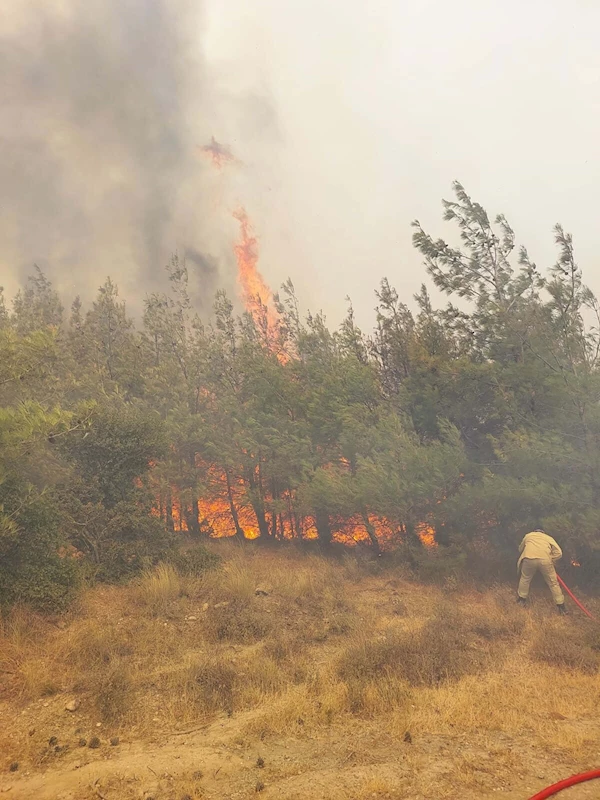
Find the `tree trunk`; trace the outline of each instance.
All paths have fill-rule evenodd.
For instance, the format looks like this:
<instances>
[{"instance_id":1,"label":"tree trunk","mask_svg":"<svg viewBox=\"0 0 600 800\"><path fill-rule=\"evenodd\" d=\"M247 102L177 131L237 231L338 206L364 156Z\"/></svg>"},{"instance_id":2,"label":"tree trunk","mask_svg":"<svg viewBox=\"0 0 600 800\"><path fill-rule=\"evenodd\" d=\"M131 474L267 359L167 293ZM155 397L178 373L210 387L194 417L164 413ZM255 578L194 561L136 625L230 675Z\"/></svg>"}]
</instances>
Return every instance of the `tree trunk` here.
<instances>
[{"instance_id":1,"label":"tree trunk","mask_svg":"<svg viewBox=\"0 0 600 800\"><path fill-rule=\"evenodd\" d=\"M257 480L252 469L248 470L248 481L250 488L250 499L257 521L261 537L269 538L269 526L266 517L264 502L262 494L262 487L259 480Z\"/></svg>"},{"instance_id":2,"label":"tree trunk","mask_svg":"<svg viewBox=\"0 0 600 800\"><path fill-rule=\"evenodd\" d=\"M408 543L419 548L423 548L423 544L420 538L416 533L413 523L404 523L403 526L406 536Z\"/></svg>"},{"instance_id":3,"label":"tree trunk","mask_svg":"<svg viewBox=\"0 0 600 800\"><path fill-rule=\"evenodd\" d=\"M287 504L288 518L289 520L292 539L295 539L297 536L295 521L294 517L295 517L292 506L291 496L291 492L288 492L287 497Z\"/></svg>"},{"instance_id":4,"label":"tree trunk","mask_svg":"<svg viewBox=\"0 0 600 800\"><path fill-rule=\"evenodd\" d=\"M245 534L239 523L239 516L234 501L231 480L228 470L225 471L228 499L230 510L235 530L235 534L238 538L243 539L245 538Z\"/></svg>"},{"instance_id":5,"label":"tree trunk","mask_svg":"<svg viewBox=\"0 0 600 800\"><path fill-rule=\"evenodd\" d=\"M331 545L332 535L329 515L326 510L320 508L315 510L315 522L318 534L319 541L320 541L325 545Z\"/></svg>"},{"instance_id":6,"label":"tree trunk","mask_svg":"<svg viewBox=\"0 0 600 800\"><path fill-rule=\"evenodd\" d=\"M192 536L196 538L200 536L199 511L199 499L195 496L192 501L190 510L189 515L188 528Z\"/></svg>"},{"instance_id":7,"label":"tree trunk","mask_svg":"<svg viewBox=\"0 0 600 800\"><path fill-rule=\"evenodd\" d=\"M367 512L363 510L362 515L363 521L368 535L372 545L376 553L379 554L380 552L380 546L377 537L375 528L370 520Z\"/></svg>"},{"instance_id":8,"label":"tree trunk","mask_svg":"<svg viewBox=\"0 0 600 800\"><path fill-rule=\"evenodd\" d=\"M269 538L269 527L265 512L264 505L260 499L254 499L252 502L253 509L256 516L261 537L265 538Z\"/></svg>"},{"instance_id":9,"label":"tree trunk","mask_svg":"<svg viewBox=\"0 0 600 800\"><path fill-rule=\"evenodd\" d=\"M186 504L184 507L182 503L182 514L185 520L188 532L195 538L199 537L200 530L198 516L198 502L195 498L190 505Z\"/></svg>"},{"instance_id":10,"label":"tree trunk","mask_svg":"<svg viewBox=\"0 0 600 800\"><path fill-rule=\"evenodd\" d=\"M273 506L271 517L271 535L273 539L278 539L279 537L277 521L277 514L274 506L278 497L278 493L276 483L274 479L271 483L271 491Z\"/></svg>"},{"instance_id":11,"label":"tree trunk","mask_svg":"<svg viewBox=\"0 0 600 800\"><path fill-rule=\"evenodd\" d=\"M165 503L165 520L168 531L174 532L173 508L172 507L172 495L170 489L166 492Z\"/></svg>"}]
</instances>

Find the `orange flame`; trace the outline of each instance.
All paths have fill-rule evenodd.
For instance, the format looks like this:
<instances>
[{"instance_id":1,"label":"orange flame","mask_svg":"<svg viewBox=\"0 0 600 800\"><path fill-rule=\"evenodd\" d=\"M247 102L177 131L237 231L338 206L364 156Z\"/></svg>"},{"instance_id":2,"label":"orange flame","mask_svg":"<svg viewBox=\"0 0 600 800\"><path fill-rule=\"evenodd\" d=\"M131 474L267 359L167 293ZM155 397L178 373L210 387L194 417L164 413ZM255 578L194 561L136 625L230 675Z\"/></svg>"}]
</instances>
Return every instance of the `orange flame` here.
<instances>
[{"instance_id":1,"label":"orange flame","mask_svg":"<svg viewBox=\"0 0 600 800\"><path fill-rule=\"evenodd\" d=\"M576 560L572 560L571 562L572 566L579 567L581 566L580 562L579 562Z\"/></svg>"},{"instance_id":2,"label":"orange flame","mask_svg":"<svg viewBox=\"0 0 600 800\"><path fill-rule=\"evenodd\" d=\"M164 483L156 471L150 471L149 480L153 486L155 500L152 514L162 519L176 532L188 533L192 524L203 535L213 538L235 537L237 524L246 539L255 539L261 535L257 517L252 506L248 501L246 481L240 476L228 476L220 467L207 463L197 456L195 465L206 476L204 497L192 499L188 493L184 493L176 483ZM310 540L318 538L316 519L311 516L297 513L298 499L294 490L288 489L277 497L265 496L265 515L269 534L277 539L292 540ZM372 543L367 528L374 534L382 551L393 549L406 534L398 525L385 517L369 513L367 521L362 514L344 519L331 516L332 540L350 547ZM437 548L435 528L427 520L416 525L416 534L427 549Z\"/></svg>"},{"instance_id":3,"label":"orange flame","mask_svg":"<svg viewBox=\"0 0 600 800\"><path fill-rule=\"evenodd\" d=\"M421 523L416 528L416 532L422 544L428 549L436 548L438 545L435 538L435 529L426 523Z\"/></svg>"},{"instance_id":4,"label":"orange flame","mask_svg":"<svg viewBox=\"0 0 600 800\"><path fill-rule=\"evenodd\" d=\"M234 218L240 223L240 240L234 247L238 265L238 280L241 287L243 299L247 310L258 324L266 314L266 321L269 328L274 328L279 320L273 305L273 297L270 289L264 280L258 269L258 241L253 231L246 212L243 206L233 213Z\"/></svg>"},{"instance_id":5,"label":"orange flame","mask_svg":"<svg viewBox=\"0 0 600 800\"><path fill-rule=\"evenodd\" d=\"M216 470L211 470L211 499L199 499L197 510L197 518L201 531L212 538L227 538L236 535L225 481ZM240 478L237 485L231 488L239 525L246 539L256 539L261 535L255 513L244 498L245 486ZM338 525L332 524L332 541L351 547L371 543L362 517L356 516ZM277 537L287 540L299 539L316 540L318 535L315 519L309 516L292 522L289 515L280 515L277 527ZM174 532L189 532L188 518L196 512L185 506L176 487L170 486L170 515ZM385 518L370 515L370 521L376 533L379 546L383 551L393 549L401 535L396 526ZM416 527L417 534L425 547L431 549L438 547L435 537L435 529L425 522ZM166 520L167 506L158 498L152 513ZM291 494L282 496L279 500L288 501L292 507L295 499ZM272 512L267 513L270 528L272 524Z\"/></svg>"}]
</instances>

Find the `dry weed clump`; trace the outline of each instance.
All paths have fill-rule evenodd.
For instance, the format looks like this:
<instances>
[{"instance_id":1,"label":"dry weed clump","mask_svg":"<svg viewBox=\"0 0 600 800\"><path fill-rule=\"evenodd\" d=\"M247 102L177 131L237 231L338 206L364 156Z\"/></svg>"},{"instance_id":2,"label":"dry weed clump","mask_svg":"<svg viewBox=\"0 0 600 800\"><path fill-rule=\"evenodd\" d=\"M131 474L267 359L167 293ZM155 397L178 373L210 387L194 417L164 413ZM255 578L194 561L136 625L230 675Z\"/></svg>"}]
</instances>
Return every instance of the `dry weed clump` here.
<instances>
[{"instance_id":1,"label":"dry weed clump","mask_svg":"<svg viewBox=\"0 0 600 800\"><path fill-rule=\"evenodd\" d=\"M239 707L254 707L264 702L265 698L277 694L283 690L290 684L291 680L287 672L278 664L263 653L258 652L237 666L238 682L236 695Z\"/></svg>"},{"instance_id":2,"label":"dry weed clump","mask_svg":"<svg viewBox=\"0 0 600 800\"><path fill-rule=\"evenodd\" d=\"M594 651L600 653L600 628L595 620L580 621L582 642Z\"/></svg>"},{"instance_id":3,"label":"dry weed clump","mask_svg":"<svg viewBox=\"0 0 600 800\"><path fill-rule=\"evenodd\" d=\"M252 600L246 603L240 599L232 601L225 601L209 609L206 614L204 628L205 637L212 642L228 642L246 644L258 641L264 638L273 628L273 622L267 612L257 607L256 603Z\"/></svg>"},{"instance_id":4,"label":"dry weed clump","mask_svg":"<svg viewBox=\"0 0 600 800\"><path fill-rule=\"evenodd\" d=\"M538 633L531 650L531 655L534 660L546 663L559 668L579 671L588 674L597 674L600 664L600 652L588 643L590 639L590 635L586 630L577 632L560 629L555 625L546 625Z\"/></svg>"},{"instance_id":5,"label":"dry weed clump","mask_svg":"<svg viewBox=\"0 0 600 800\"><path fill-rule=\"evenodd\" d=\"M264 654L280 665L287 665L294 662L300 655L303 651L304 645L300 638L292 635L286 631L277 631L265 642L263 650Z\"/></svg>"},{"instance_id":6,"label":"dry weed clump","mask_svg":"<svg viewBox=\"0 0 600 800\"><path fill-rule=\"evenodd\" d=\"M101 669L121 658L129 656L133 653L134 647L133 641L128 629L115 623L104 625L99 625L96 620L91 620L80 626L70 634L65 642L65 662L83 673Z\"/></svg>"},{"instance_id":7,"label":"dry weed clump","mask_svg":"<svg viewBox=\"0 0 600 800\"><path fill-rule=\"evenodd\" d=\"M63 677L60 661L53 646L56 632L42 617L25 608L15 607L9 615L0 622L0 673L10 678L9 682L11 693L25 701L56 694L61 690Z\"/></svg>"},{"instance_id":8,"label":"dry weed clump","mask_svg":"<svg viewBox=\"0 0 600 800\"><path fill-rule=\"evenodd\" d=\"M443 609L415 633L390 633L387 637L378 639L363 638L350 645L342 655L338 664L338 674L342 679L368 681L387 676L403 677L411 686L435 686L448 681L454 681L481 668L484 662L482 649L473 647L473 639L467 623L456 613Z\"/></svg>"},{"instance_id":9,"label":"dry weed clump","mask_svg":"<svg viewBox=\"0 0 600 800\"><path fill-rule=\"evenodd\" d=\"M515 642L523 636L526 626L526 619L521 608L515 608L514 603L508 608L496 605L489 611L485 609L472 612L467 611L465 615L466 621L471 631L477 636L491 643L506 643Z\"/></svg>"},{"instance_id":10,"label":"dry weed clump","mask_svg":"<svg viewBox=\"0 0 600 800\"><path fill-rule=\"evenodd\" d=\"M218 712L225 712L230 715L239 710L256 707L270 697L284 689L288 682L285 674L276 663L260 653L254 653L243 659L234 661L221 652L195 656L182 668L166 671L156 679L156 689L164 699L163 706L179 724L208 719Z\"/></svg>"},{"instance_id":11,"label":"dry weed clump","mask_svg":"<svg viewBox=\"0 0 600 800\"><path fill-rule=\"evenodd\" d=\"M356 626L356 620L355 615L346 611L335 611L327 617L324 621L325 628L328 635L337 636L344 636L352 632Z\"/></svg>"},{"instance_id":12,"label":"dry weed clump","mask_svg":"<svg viewBox=\"0 0 600 800\"><path fill-rule=\"evenodd\" d=\"M4 640L10 643L10 647L15 651L24 651L39 644L40 640L45 637L49 629L48 621L40 615L23 606L15 606L6 617L0 619L0 634Z\"/></svg>"},{"instance_id":13,"label":"dry weed clump","mask_svg":"<svg viewBox=\"0 0 600 800\"><path fill-rule=\"evenodd\" d=\"M175 677L176 686L172 686L179 694L180 699L198 715L210 715L217 711L233 712L235 691L237 680L237 676L233 667L220 657L203 657L193 662L184 670Z\"/></svg>"},{"instance_id":14,"label":"dry weed clump","mask_svg":"<svg viewBox=\"0 0 600 800\"><path fill-rule=\"evenodd\" d=\"M203 599L213 603L234 602L247 603L251 601L254 596L258 579L255 573L254 559L250 556L244 560L236 548L231 548L232 555L230 560L224 561L220 569L213 569L203 574L194 588L199 600Z\"/></svg>"},{"instance_id":15,"label":"dry weed clump","mask_svg":"<svg viewBox=\"0 0 600 800\"><path fill-rule=\"evenodd\" d=\"M121 723L131 713L135 698L135 690L130 672L124 664L116 664L97 676L94 688L94 703L102 721L111 724Z\"/></svg>"},{"instance_id":16,"label":"dry weed clump","mask_svg":"<svg viewBox=\"0 0 600 800\"><path fill-rule=\"evenodd\" d=\"M146 570L139 578L132 588L133 595L137 602L153 616L164 616L168 614L173 605L184 593L184 581L173 565L164 563L151 570Z\"/></svg>"},{"instance_id":17,"label":"dry weed clump","mask_svg":"<svg viewBox=\"0 0 600 800\"><path fill-rule=\"evenodd\" d=\"M294 629L296 638L306 647L313 643L324 643L332 637L341 637L350 633L358 625L355 604L342 567L327 562L314 556L300 560L283 566L276 563L270 573L270 581L278 600L280 613L285 617L290 627Z\"/></svg>"},{"instance_id":18,"label":"dry weed clump","mask_svg":"<svg viewBox=\"0 0 600 800\"><path fill-rule=\"evenodd\" d=\"M347 686L335 676L328 673L317 672L308 676L306 681L301 684L289 686L270 699L269 704L260 709L244 726L244 734L262 739L272 735L292 735L296 737L303 737L324 726L330 726L341 715L348 713L348 695Z\"/></svg>"},{"instance_id":19,"label":"dry weed clump","mask_svg":"<svg viewBox=\"0 0 600 800\"><path fill-rule=\"evenodd\" d=\"M277 630L267 639L263 647L263 655L271 661L277 668L280 675L285 675L286 679L295 684L301 683L306 679L309 669L310 662L305 638L301 635L294 635L287 631L281 631Z\"/></svg>"},{"instance_id":20,"label":"dry weed clump","mask_svg":"<svg viewBox=\"0 0 600 800\"><path fill-rule=\"evenodd\" d=\"M561 753L582 753L582 740L587 734L587 726L597 718L598 676L572 671L566 672L541 662L533 663L528 660L523 649L518 648L507 657L499 670L491 670L481 674L466 676L457 683L443 684L433 688L424 687L416 689L407 727L414 735L433 731L453 737L457 732L490 733L495 737L499 731L517 737L524 733L523 709L528 708L526 728L530 737L541 745L560 749Z\"/></svg>"},{"instance_id":21,"label":"dry weed clump","mask_svg":"<svg viewBox=\"0 0 600 800\"><path fill-rule=\"evenodd\" d=\"M366 680L358 678L346 680L347 702L347 709L350 713L371 718L392 712L407 712L412 698L411 690L406 681L392 674L381 674L376 680Z\"/></svg>"},{"instance_id":22,"label":"dry weed clump","mask_svg":"<svg viewBox=\"0 0 600 800\"><path fill-rule=\"evenodd\" d=\"M311 560L303 570L290 574L289 581L284 585L282 594L302 609L310 613L319 614L330 614L349 611L350 607L346 586L341 571L331 565L321 563L316 560Z\"/></svg>"},{"instance_id":23,"label":"dry weed clump","mask_svg":"<svg viewBox=\"0 0 600 800\"><path fill-rule=\"evenodd\" d=\"M55 662L50 662L44 658L25 660L21 662L16 671L18 692L22 700L31 700L41 697L49 697L57 694L63 689L61 678L60 666Z\"/></svg>"},{"instance_id":24,"label":"dry weed clump","mask_svg":"<svg viewBox=\"0 0 600 800\"><path fill-rule=\"evenodd\" d=\"M257 581L256 577L253 575L250 564L246 564L241 560L237 560L228 565L221 578L219 586L220 593L224 595L224 599L243 602L248 602L253 598Z\"/></svg>"}]
</instances>

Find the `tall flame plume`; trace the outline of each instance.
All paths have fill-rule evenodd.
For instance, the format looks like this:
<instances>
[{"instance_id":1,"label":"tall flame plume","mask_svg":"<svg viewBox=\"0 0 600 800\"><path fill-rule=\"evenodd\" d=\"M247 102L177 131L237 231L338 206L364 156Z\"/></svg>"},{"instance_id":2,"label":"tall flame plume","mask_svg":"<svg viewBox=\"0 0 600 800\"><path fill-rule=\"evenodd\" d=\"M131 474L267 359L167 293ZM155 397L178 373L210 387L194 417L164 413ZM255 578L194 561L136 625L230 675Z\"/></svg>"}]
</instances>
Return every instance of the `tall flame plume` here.
<instances>
[{"instance_id":1,"label":"tall flame plume","mask_svg":"<svg viewBox=\"0 0 600 800\"><path fill-rule=\"evenodd\" d=\"M234 249L238 266L238 279L246 309L252 316L257 323L266 315L267 326L272 329L277 325L278 317L274 307L272 292L258 269L258 241L250 223L246 210L242 207L235 211L233 215L240 225L240 240L235 244Z\"/></svg>"}]
</instances>

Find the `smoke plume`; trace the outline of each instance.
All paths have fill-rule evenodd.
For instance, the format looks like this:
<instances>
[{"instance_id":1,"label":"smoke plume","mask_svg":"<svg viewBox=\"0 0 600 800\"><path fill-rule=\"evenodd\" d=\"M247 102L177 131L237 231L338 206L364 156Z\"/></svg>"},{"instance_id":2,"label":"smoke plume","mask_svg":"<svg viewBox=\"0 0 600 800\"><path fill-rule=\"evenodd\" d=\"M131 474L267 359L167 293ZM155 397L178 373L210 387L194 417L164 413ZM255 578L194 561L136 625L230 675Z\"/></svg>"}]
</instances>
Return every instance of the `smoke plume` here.
<instances>
[{"instance_id":1,"label":"smoke plume","mask_svg":"<svg viewBox=\"0 0 600 800\"><path fill-rule=\"evenodd\" d=\"M63 294L90 293L111 274L132 306L139 308L146 293L164 285L164 266L174 250L187 258L195 298L206 308L217 285L227 284L225 263L233 264L230 241L220 241L213 218L218 200L210 165L199 153L199 145L209 140L220 114L202 53L202 7L198 0L11 0L4 6L0 43L0 72L4 76L0 88L0 247L3 282L10 293L37 262Z\"/></svg>"}]
</instances>

